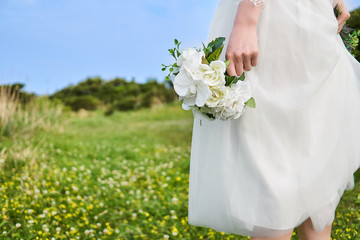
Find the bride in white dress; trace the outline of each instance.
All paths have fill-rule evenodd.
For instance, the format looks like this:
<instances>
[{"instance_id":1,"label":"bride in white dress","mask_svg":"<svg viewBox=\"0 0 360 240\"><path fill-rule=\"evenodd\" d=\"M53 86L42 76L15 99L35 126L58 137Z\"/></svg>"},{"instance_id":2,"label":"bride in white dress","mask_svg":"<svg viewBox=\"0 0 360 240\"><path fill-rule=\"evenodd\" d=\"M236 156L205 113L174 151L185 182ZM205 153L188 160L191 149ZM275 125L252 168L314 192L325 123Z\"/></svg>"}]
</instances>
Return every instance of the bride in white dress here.
<instances>
[{"instance_id":1,"label":"bride in white dress","mask_svg":"<svg viewBox=\"0 0 360 240\"><path fill-rule=\"evenodd\" d=\"M215 230L249 236L253 239L289 239L296 226L301 239L314 240L330 239L331 228L337 206L344 191L354 189L354 173L360 166L360 65L347 50L338 34L349 14L341 0L220 0L215 13L208 37L208 42L218 37L226 37L225 47L221 59L231 60L227 70L230 75L240 75L243 71L250 82L253 96L256 101L256 108L247 108L245 113L238 119L226 121L204 121L194 118L190 165L188 217L190 225L209 227ZM337 3L342 7L341 14L337 19L334 15L333 9Z\"/></svg>"}]
</instances>

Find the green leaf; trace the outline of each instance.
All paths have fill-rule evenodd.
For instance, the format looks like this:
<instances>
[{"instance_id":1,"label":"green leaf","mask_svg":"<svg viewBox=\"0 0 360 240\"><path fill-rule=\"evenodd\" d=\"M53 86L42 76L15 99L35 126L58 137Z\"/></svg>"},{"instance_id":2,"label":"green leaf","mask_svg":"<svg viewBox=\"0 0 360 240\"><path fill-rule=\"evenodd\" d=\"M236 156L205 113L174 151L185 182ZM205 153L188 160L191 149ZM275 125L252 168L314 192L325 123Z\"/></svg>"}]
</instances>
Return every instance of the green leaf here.
<instances>
[{"instance_id":1,"label":"green leaf","mask_svg":"<svg viewBox=\"0 0 360 240\"><path fill-rule=\"evenodd\" d=\"M223 62L226 64L226 67L227 69L230 62L229 60Z\"/></svg>"},{"instance_id":2,"label":"green leaf","mask_svg":"<svg viewBox=\"0 0 360 240\"><path fill-rule=\"evenodd\" d=\"M215 116L214 115L209 113L205 113L205 115L206 115L211 119L215 119Z\"/></svg>"},{"instance_id":3,"label":"green leaf","mask_svg":"<svg viewBox=\"0 0 360 240\"><path fill-rule=\"evenodd\" d=\"M207 59L203 57L202 58L202 64L206 64L209 65L209 63Z\"/></svg>"},{"instance_id":4,"label":"green leaf","mask_svg":"<svg viewBox=\"0 0 360 240\"><path fill-rule=\"evenodd\" d=\"M219 59L224 46L222 44L222 46L214 51L207 59L210 64L211 62Z\"/></svg>"},{"instance_id":5,"label":"green leaf","mask_svg":"<svg viewBox=\"0 0 360 240\"><path fill-rule=\"evenodd\" d=\"M206 59L207 58L214 52L221 47L222 47L225 40L225 38L223 37L219 37L209 43L207 47L208 51L206 55Z\"/></svg>"},{"instance_id":6,"label":"green leaf","mask_svg":"<svg viewBox=\"0 0 360 240\"><path fill-rule=\"evenodd\" d=\"M178 45L179 41L176 39L174 39L175 46L176 45Z\"/></svg>"},{"instance_id":7,"label":"green leaf","mask_svg":"<svg viewBox=\"0 0 360 240\"><path fill-rule=\"evenodd\" d=\"M243 72L241 76L229 76L226 71L225 76L225 82L226 80L225 86L227 86L231 87L231 85L237 83L240 79L241 81L245 80L245 72Z\"/></svg>"},{"instance_id":8,"label":"green leaf","mask_svg":"<svg viewBox=\"0 0 360 240\"><path fill-rule=\"evenodd\" d=\"M4 220L4 222L3 220L0 224L0 227L8 222Z\"/></svg>"},{"instance_id":9,"label":"green leaf","mask_svg":"<svg viewBox=\"0 0 360 240\"><path fill-rule=\"evenodd\" d=\"M237 77L235 76L230 76L226 74L225 76L225 80L226 80L225 86L227 86L231 87L231 85L237 82Z\"/></svg>"},{"instance_id":10,"label":"green leaf","mask_svg":"<svg viewBox=\"0 0 360 240\"><path fill-rule=\"evenodd\" d=\"M206 51L207 51L206 47L204 43L202 43L203 47L203 50L206 56Z\"/></svg>"},{"instance_id":11,"label":"green leaf","mask_svg":"<svg viewBox=\"0 0 360 240\"><path fill-rule=\"evenodd\" d=\"M225 77L225 82L226 80L225 86L227 86L231 87L231 85L236 83L240 80L241 76L240 77L236 76L229 76L226 72Z\"/></svg>"},{"instance_id":12,"label":"green leaf","mask_svg":"<svg viewBox=\"0 0 360 240\"><path fill-rule=\"evenodd\" d=\"M219 37L215 39L215 42L213 46L214 50L214 51L222 46L225 40L225 38L223 37Z\"/></svg>"},{"instance_id":13,"label":"green leaf","mask_svg":"<svg viewBox=\"0 0 360 240\"><path fill-rule=\"evenodd\" d=\"M256 107L255 99L252 97L246 102L245 101L245 105L249 107L254 108Z\"/></svg>"},{"instance_id":14,"label":"green leaf","mask_svg":"<svg viewBox=\"0 0 360 240\"><path fill-rule=\"evenodd\" d=\"M239 80L244 81L245 79L245 72L243 72L239 79Z\"/></svg>"}]
</instances>

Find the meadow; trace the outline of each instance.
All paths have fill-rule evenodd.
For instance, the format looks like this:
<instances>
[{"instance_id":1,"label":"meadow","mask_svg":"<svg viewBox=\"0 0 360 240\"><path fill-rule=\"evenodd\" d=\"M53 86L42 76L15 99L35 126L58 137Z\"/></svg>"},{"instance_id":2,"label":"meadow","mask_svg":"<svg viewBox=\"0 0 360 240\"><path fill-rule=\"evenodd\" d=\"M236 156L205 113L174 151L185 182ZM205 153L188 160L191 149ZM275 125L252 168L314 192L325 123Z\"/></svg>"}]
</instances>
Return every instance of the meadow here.
<instances>
[{"instance_id":1,"label":"meadow","mask_svg":"<svg viewBox=\"0 0 360 240\"><path fill-rule=\"evenodd\" d=\"M50 121L43 121L47 127L34 127L33 131L15 128L16 136L11 135L0 138L0 239L148 239L250 239L238 235L219 232L212 229L188 225L187 218L189 163L193 118L191 111L182 110L179 102L158 107L122 112L117 111L112 116L105 116L102 110L73 112L64 110L52 112ZM332 233L332 239L360 239L360 196L360 187L357 182L354 190L345 192L338 207ZM292 239L299 239L295 230ZM14 114L11 119L16 119L19 115Z\"/></svg>"}]
</instances>

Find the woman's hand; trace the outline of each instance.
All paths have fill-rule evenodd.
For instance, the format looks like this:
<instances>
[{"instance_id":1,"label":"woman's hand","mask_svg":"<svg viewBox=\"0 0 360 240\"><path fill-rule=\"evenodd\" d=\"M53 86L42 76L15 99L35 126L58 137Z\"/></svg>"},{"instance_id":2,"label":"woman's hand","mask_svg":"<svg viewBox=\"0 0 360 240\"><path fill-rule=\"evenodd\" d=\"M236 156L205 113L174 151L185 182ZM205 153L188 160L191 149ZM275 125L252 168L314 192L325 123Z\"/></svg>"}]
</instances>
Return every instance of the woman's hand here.
<instances>
[{"instance_id":1,"label":"woman's hand","mask_svg":"<svg viewBox=\"0 0 360 240\"><path fill-rule=\"evenodd\" d=\"M340 14L337 18L338 24L338 32L336 33L340 33L340 32L344 25L347 19L348 20L350 18L350 14L346 8L344 2L343 4L343 0L338 0L338 2L336 6L339 10Z\"/></svg>"},{"instance_id":2,"label":"woman's hand","mask_svg":"<svg viewBox=\"0 0 360 240\"><path fill-rule=\"evenodd\" d=\"M256 30L256 26L261 9L259 6L254 6L248 1L244 0L239 6L232 31L229 40L228 46L226 52L226 60L230 60L227 70L228 76L235 76L233 75L241 76L244 70L250 71L252 67L257 65L258 53L258 40Z\"/></svg>"},{"instance_id":3,"label":"woman's hand","mask_svg":"<svg viewBox=\"0 0 360 240\"><path fill-rule=\"evenodd\" d=\"M236 75L241 76L244 70L249 71L252 67L257 65L258 51L258 43L256 31L256 27L250 25L246 25L241 27L238 27L232 31L229 41L228 47L226 53L226 59L230 61L227 72L230 76Z\"/></svg>"}]
</instances>

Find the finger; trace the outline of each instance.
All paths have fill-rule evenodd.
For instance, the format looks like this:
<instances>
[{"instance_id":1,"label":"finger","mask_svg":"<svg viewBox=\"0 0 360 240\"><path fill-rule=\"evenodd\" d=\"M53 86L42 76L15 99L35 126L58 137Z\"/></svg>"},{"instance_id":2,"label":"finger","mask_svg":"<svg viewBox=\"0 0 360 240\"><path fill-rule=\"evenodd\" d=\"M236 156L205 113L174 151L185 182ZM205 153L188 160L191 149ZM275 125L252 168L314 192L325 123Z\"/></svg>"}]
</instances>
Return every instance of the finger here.
<instances>
[{"instance_id":1,"label":"finger","mask_svg":"<svg viewBox=\"0 0 360 240\"><path fill-rule=\"evenodd\" d=\"M252 67L251 64L251 57L250 55L246 55L242 58L244 59L243 62L243 69L247 71L250 71Z\"/></svg>"},{"instance_id":2,"label":"finger","mask_svg":"<svg viewBox=\"0 0 360 240\"><path fill-rule=\"evenodd\" d=\"M340 33L340 32L343 27L345 23L343 23L339 25L338 28L338 32L336 33Z\"/></svg>"},{"instance_id":3,"label":"finger","mask_svg":"<svg viewBox=\"0 0 360 240\"><path fill-rule=\"evenodd\" d=\"M241 75L243 72L243 64L244 66L243 60L242 58L238 58L235 63L236 74L237 76L241 76Z\"/></svg>"},{"instance_id":4,"label":"finger","mask_svg":"<svg viewBox=\"0 0 360 240\"><path fill-rule=\"evenodd\" d=\"M254 55L251 59L251 64L253 67L257 65L258 58L256 54L255 57Z\"/></svg>"},{"instance_id":5,"label":"finger","mask_svg":"<svg viewBox=\"0 0 360 240\"><path fill-rule=\"evenodd\" d=\"M237 74L236 73L234 62L233 60L229 60L230 62L227 69L227 73L229 76L233 76Z\"/></svg>"},{"instance_id":6,"label":"finger","mask_svg":"<svg viewBox=\"0 0 360 240\"><path fill-rule=\"evenodd\" d=\"M350 15L351 14L346 11L342 11L340 15L339 15L337 19L338 21L338 25L344 25L347 19L348 20L350 16Z\"/></svg>"}]
</instances>

